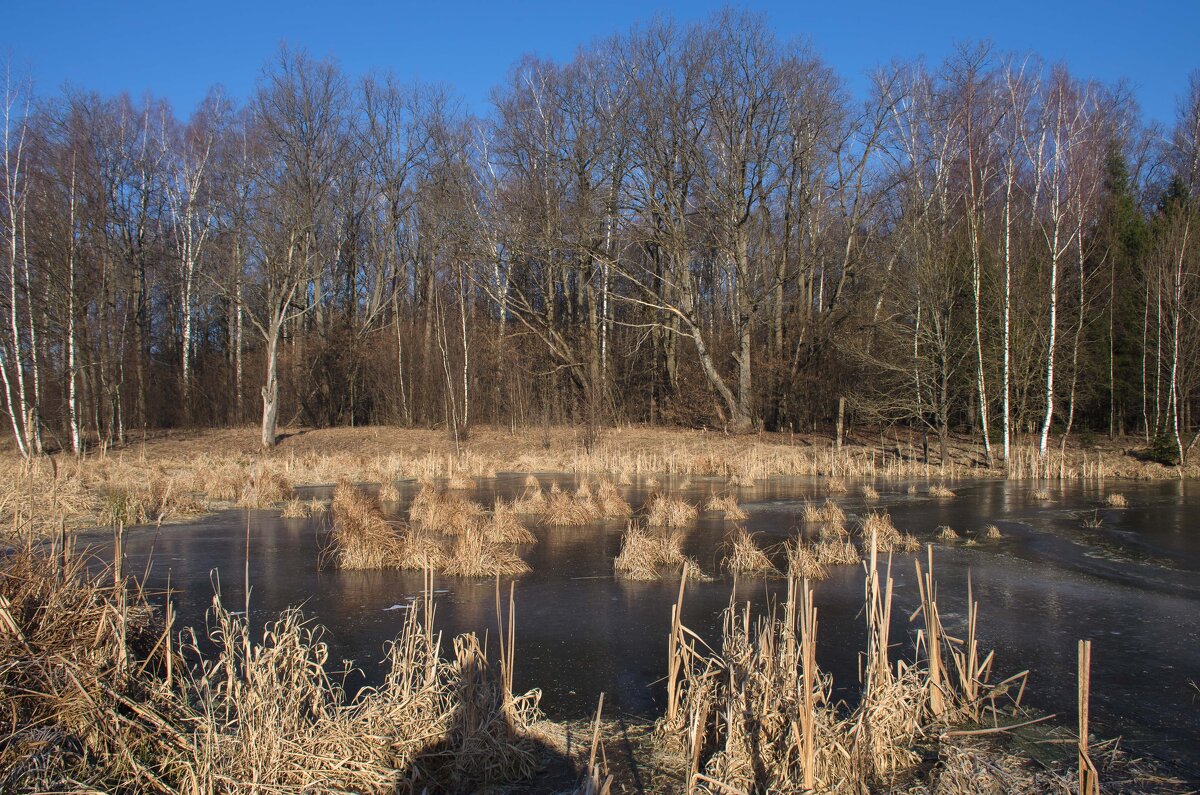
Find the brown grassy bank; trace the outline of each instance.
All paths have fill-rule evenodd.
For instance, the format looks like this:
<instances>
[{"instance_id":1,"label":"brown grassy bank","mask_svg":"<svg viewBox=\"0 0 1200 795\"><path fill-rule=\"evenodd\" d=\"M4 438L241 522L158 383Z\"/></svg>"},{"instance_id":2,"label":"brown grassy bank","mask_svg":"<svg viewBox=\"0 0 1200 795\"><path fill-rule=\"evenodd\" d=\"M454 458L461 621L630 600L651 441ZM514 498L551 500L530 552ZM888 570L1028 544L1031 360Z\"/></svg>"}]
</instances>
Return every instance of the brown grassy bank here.
<instances>
[{"instance_id":1,"label":"brown grassy bank","mask_svg":"<svg viewBox=\"0 0 1200 795\"><path fill-rule=\"evenodd\" d=\"M925 460L919 440L894 434L854 437L839 451L826 435L759 434L735 437L716 432L638 427L607 428L589 449L580 430L570 428L516 429L474 428L459 450L443 431L382 427L285 430L276 451L265 457L258 451L256 428L153 433L120 447L90 453L79 460L60 454L24 462L9 448L0 454L0 527L10 534L53 532L63 522L69 527L173 521L216 507L236 505L267 507L289 499L292 486L332 484L343 478L358 482L391 483L404 479L441 478L453 484L502 472L560 472L601 477L620 483L634 476L655 473L722 478L731 490L751 485L758 479L780 475L817 475L841 482L848 478L922 478L941 484L965 478L1004 476L1003 470L986 468L981 450L970 439L955 439L946 460ZM1181 470L1143 462L1131 454L1138 440L1103 444L1091 449L1068 449L1063 459L1056 450L1044 467L1054 478L1171 478L1200 475L1198 466ZM1043 474L1030 447L1020 447L1014 457L1014 477ZM606 513L620 517L622 508L614 504Z\"/></svg>"}]
</instances>

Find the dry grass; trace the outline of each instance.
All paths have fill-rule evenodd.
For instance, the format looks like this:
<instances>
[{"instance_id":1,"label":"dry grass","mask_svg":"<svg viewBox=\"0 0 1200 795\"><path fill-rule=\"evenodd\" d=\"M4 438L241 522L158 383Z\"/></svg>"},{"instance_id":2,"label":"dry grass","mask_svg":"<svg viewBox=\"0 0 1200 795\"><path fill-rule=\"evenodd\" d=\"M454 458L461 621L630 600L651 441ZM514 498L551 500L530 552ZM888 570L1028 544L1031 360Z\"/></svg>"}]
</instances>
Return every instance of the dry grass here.
<instances>
[{"instance_id":1,"label":"dry grass","mask_svg":"<svg viewBox=\"0 0 1200 795\"><path fill-rule=\"evenodd\" d=\"M414 524L437 533L456 535L475 529L486 518L483 506L460 495L439 491L431 484L423 482L410 507L409 520Z\"/></svg>"},{"instance_id":2,"label":"dry grass","mask_svg":"<svg viewBox=\"0 0 1200 795\"><path fill-rule=\"evenodd\" d=\"M832 499L826 499L823 505L819 506L806 500L803 509L803 521L810 523L826 523L839 524L845 521L846 517L844 510Z\"/></svg>"},{"instance_id":3,"label":"dry grass","mask_svg":"<svg viewBox=\"0 0 1200 795\"><path fill-rule=\"evenodd\" d=\"M806 543L801 539L794 539L787 547L789 577L793 579L814 580L821 580L828 576L827 568L818 558L814 545Z\"/></svg>"},{"instance_id":4,"label":"dry grass","mask_svg":"<svg viewBox=\"0 0 1200 795\"><path fill-rule=\"evenodd\" d=\"M632 515L632 509L628 502L622 497L616 485L606 479L602 479L597 486L594 501L598 514L600 518L613 519L627 518Z\"/></svg>"},{"instance_id":5,"label":"dry grass","mask_svg":"<svg viewBox=\"0 0 1200 795\"><path fill-rule=\"evenodd\" d=\"M179 633L136 585L108 570L91 577L81 557L64 562L57 554L26 550L0 560L0 674L0 789L6 792L282 793L287 792L356 792L361 793L494 791L528 778L543 761L534 724L539 719L537 690L520 696L511 692L512 646L496 671L473 634L454 638L452 656L442 656L440 635L432 626L432 600L416 603L390 648L384 682L347 700L340 675L325 668L330 653L320 630L291 609L257 631L214 598L207 629Z\"/></svg>"},{"instance_id":6,"label":"dry grass","mask_svg":"<svg viewBox=\"0 0 1200 795\"><path fill-rule=\"evenodd\" d=\"M695 522L698 516L696 507L680 498L659 494L652 497L646 508L647 522L650 526L676 528L688 526Z\"/></svg>"},{"instance_id":7,"label":"dry grass","mask_svg":"<svg viewBox=\"0 0 1200 795\"><path fill-rule=\"evenodd\" d=\"M921 546L919 541L909 533L899 531L892 522L889 513L879 513L872 511L862 522L859 529L860 543L864 550L869 549L873 539L879 551L884 553L897 552L915 552L920 550Z\"/></svg>"},{"instance_id":8,"label":"dry grass","mask_svg":"<svg viewBox=\"0 0 1200 795\"><path fill-rule=\"evenodd\" d=\"M1128 507L1128 500L1123 494L1113 492L1106 495L1105 502L1106 505L1111 508L1124 508Z\"/></svg>"},{"instance_id":9,"label":"dry grass","mask_svg":"<svg viewBox=\"0 0 1200 795\"><path fill-rule=\"evenodd\" d=\"M1044 502L1051 500L1052 496L1048 488L1040 488L1035 490L1033 494L1034 499Z\"/></svg>"},{"instance_id":10,"label":"dry grass","mask_svg":"<svg viewBox=\"0 0 1200 795\"><path fill-rule=\"evenodd\" d=\"M787 544L788 566L792 576L803 579L820 580L828 576L829 566L858 565L861 561L861 557L855 545L846 538L827 537L815 543L808 542L798 536Z\"/></svg>"},{"instance_id":11,"label":"dry grass","mask_svg":"<svg viewBox=\"0 0 1200 795\"><path fill-rule=\"evenodd\" d=\"M338 569L362 569L409 568L404 540L399 532L386 521L377 500L347 481L342 481L336 487L331 507L333 521L328 546L323 552L323 559Z\"/></svg>"},{"instance_id":12,"label":"dry grass","mask_svg":"<svg viewBox=\"0 0 1200 795\"><path fill-rule=\"evenodd\" d=\"M848 540L827 540L818 541L813 548L818 561L825 565L856 565L862 561L858 550L853 543Z\"/></svg>"},{"instance_id":13,"label":"dry grass","mask_svg":"<svg viewBox=\"0 0 1200 795\"><path fill-rule=\"evenodd\" d=\"M872 485L868 484L862 488L862 494L865 501L870 502L876 502L881 498L878 492Z\"/></svg>"},{"instance_id":14,"label":"dry grass","mask_svg":"<svg viewBox=\"0 0 1200 795\"><path fill-rule=\"evenodd\" d=\"M614 560L614 571L618 577L633 580L657 580L667 576L683 574L687 579L704 579L704 574L695 561L682 553L682 537L673 533L655 533L637 522L630 522L623 536L620 553Z\"/></svg>"},{"instance_id":15,"label":"dry grass","mask_svg":"<svg viewBox=\"0 0 1200 795\"><path fill-rule=\"evenodd\" d=\"M935 536L938 540L945 541L951 541L958 540L960 537L958 533L952 528L948 526L941 526L937 528Z\"/></svg>"},{"instance_id":16,"label":"dry grass","mask_svg":"<svg viewBox=\"0 0 1200 795\"><path fill-rule=\"evenodd\" d=\"M994 540L1002 538L1002 534L999 528L994 524L986 527L983 533L983 537L987 539Z\"/></svg>"},{"instance_id":17,"label":"dry grass","mask_svg":"<svg viewBox=\"0 0 1200 795\"><path fill-rule=\"evenodd\" d=\"M469 490L474 488L476 484L474 479L466 473L459 471L451 474L447 479L446 485L448 489L457 490Z\"/></svg>"},{"instance_id":18,"label":"dry grass","mask_svg":"<svg viewBox=\"0 0 1200 795\"><path fill-rule=\"evenodd\" d=\"M928 491L929 496L939 499L948 499L953 498L956 496L954 491L953 491L943 484L937 484L930 487Z\"/></svg>"},{"instance_id":19,"label":"dry grass","mask_svg":"<svg viewBox=\"0 0 1200 795\"><path fill-rule=\"evenodd\" d=\"M893 662L889 657L893 583L889 570L881 572L873 547L866 570L865 607L868 641L862 672L862 696L853 709L832 698L833 682L816 664L817 614L808 582L797 579L804 570L820 574L820 565L810 553L797 552L786 600L755 620L748 605L732 605L726 612L722 641L708 648L681 622L682 602L674 604L668 641L667 706L658 728L659 743L675 751L679 773L689 791L706 793L895 791L921 758L914 747L932 742L947 724L981 721L991 701L1015 681L991 684L992 655L980 660L976 635L976 607L970 602L967 638L959 644L947 638L941 626L932 571L916 570L921 583L924 657ZM988 721L1001 717L1000 706Z\"/></svg>"},{"instance_id":20,"label":"dry grass","mask_svg":"<svg viewBox=\"0 0 1200 795\"><path fill-rule=\"evenodd\" d=\"M526 481L523 492L513 503L513 508L517 513L533 515L544 513L546 505L546 496L536 478L530 476Z\"/></svg>"},{"instance_id":21,"label":"dry grass","mask_svg":"<svg viewBox=\"0 0 1200 795\"><path fill-rule=\"evenodd\" d=\"M819 435L803 440L787 434L764 434L748 437L696 431L626 427L605 429L598 443L586 448L577 429L550 428L548 445L541 445L541 435L481 427L474 430L461 453L442 431L380 427L311 429L288 433L270 456L259 452L257 428L156 433L143 440L89 454L79 461L64 455L24 462L9 448L0 458L0 528L32 526L42 536L57 533L60 515L70 528L103 524L106 494L141 494L153 481L164 481L169 502L158 512L165 522L240 501L253 475L268 470L296 485L329 485L341 479L377 483L409 478L485 478L499 471L559 471L584 476L617 473L656 489L648 475L723 477L743 486L771 476L825 476L835 481L884 479L901 480L998 476L1004 473L975 466L969 441L955 442L965 452L956 459L934 467L911 456L914 440L897 439L890 449L848 443L840 452ZM1182 469L1146 463L1124 453L1116 443L1093 450L1068 449L1065 459L1057 451L1042 459L1035 448L1015 446L1008 475L1014 478L1109 478L1156 479L1200 476L1196 462ZM286 500L257 493L250 501L259 507Z\"/></svg>"},{"instance_id":22,"label":"dry grass","mask_svg":"<svg viewBox=\"0 0 1200 795\"><path fill-rule=\"evenodd\" d=\"M706 511L722 513L727 521L744 521L748 516L738 503L736 495L730 494L720 495L712 494L704 507Z\"/></svg>"},{"instance_id":23,"label":"dry grass","mask_svg":"<svg viewBox=\"0 0 1200 795\"><path fill-rule=\"evenodd\" d=\"M386 521L377 500L347 482L341 482L336 489L332 506L333 522L329 545L322 557L340 569L371 569L392 568L418 570L429 568L449 575L475 577L522 574L530 569L515 551L514 545L533 543L536 539L522 524L510 505L499 500L490 516L473 503L468 504L460 496L441 493L425 485L412 510L416 517L408 527L394 527Z\"/></svg>"},{"instance_id":24,"label":"dry grass","mask_svg":"<svg viewBox=\"0 0 1200 795\"><path fill-rule=\"evenodd\" d=\"M502 500L496 500L492 514L481 524L484 537L491 542L522 545L536 543L536 537L524 525L512 504Z\"/></svg>"},{"instance_id":25,"label":"dry grass","mask_svg":"<svg viewBox=\"0 0 1200 795\"><path fill-rule=\"evenodd\" d=\"M764 551L758 547L753 538L744 528L736 528L727 538L725 544L727 551L722 561L722 568L730 574L739 575L763 576L776 574L779 572Z\"/></svg>"},{"instance_id":26,"label":"dry grass","mask_svg":"<svg viewBox=\"0 0 1200 795\"><path fill-rule=\"evenodd\" d=\"M543 522L550 526L580 526L588 524L601 518L601 513L594 500L590 488L586 483L581 484L574 495L558 489L556 482L552 487L543 512Z\"/></svg>"},{"instance_id":27,"label":"dry grass","mask_svg":"<svg viewBox=\"0 0 1200 795\"><path fill-rule=\"evenodd\" d=\"M848 489L845 480L840 479L830 481L827 485L827 490L830 495L843 495L847 493Z\"/></svg>"},{"instance_id":28,"label":"dry grass","mask_svg":"<svg viewBox=\"0 0 1200 795\"><path fill-rule=\"evenodd\" d=\"M392 480L386 480L381 485L378 494L378 498L381 502L388 503L396 503L400 501L400 491Z\"/></svg>"},{"instance_id":29,"label":"dry grass","mask_svg":"<svg viewBox=\"0 0 1200 795\"><path fill-rule=\"evenodd\" d=\"M293 498L287 502L281 510L280 515L283 518L308 518L312 513L311 503L297 498Z\"/></svg>"},{"instance_id":30,"label":"dry grass","mask_svg":"<svg viewBox=\"0 0 1200 795\"><path fill-rule=\"evenodd\" d=\"M531 571L529 565L507 545L491 541L479 530L471 530L457 536L442 569L446 575L472 577L515 576Z\"/></svg>"}]
</instances>

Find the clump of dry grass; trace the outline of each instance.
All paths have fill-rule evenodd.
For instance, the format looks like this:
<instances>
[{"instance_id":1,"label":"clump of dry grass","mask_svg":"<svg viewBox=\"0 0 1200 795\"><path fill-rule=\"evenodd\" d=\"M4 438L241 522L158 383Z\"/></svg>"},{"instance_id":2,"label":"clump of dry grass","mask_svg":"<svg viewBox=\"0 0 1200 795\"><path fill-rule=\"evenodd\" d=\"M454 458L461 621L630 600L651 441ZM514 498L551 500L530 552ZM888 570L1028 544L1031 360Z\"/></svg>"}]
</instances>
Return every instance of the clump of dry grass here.
<instances>
[{"instance_id":1,"label":"clump of dry grass","mask_svg":"<svg viewBox=\"0 0 1200 795\"><path fill-rule=\"evenodd\" d=\"M1036 500L1045 502L1051 500L1051 494L1048 488L1043 487L1034 491L1033 496Z\"/></svg>"},{"instance_id":2,"label":"clump of dry grass","mask_svg":"<svg viewBox=\"0 0 1200 795\"><path fill-rule=\"evenodd\" d=\"M454 490L466 490L473 489L476 484L474 479L464 472L459 471L451 474L447 480L447 488Z\"/></svg>"},{"instance_id":3,"label":"clump of dry grass","mask_svg":"<svg viewBox=\"0 0 1200 795\"><path fill-rule=\"evenodd\" d=\"M132 485L107 492L103 497L100 518L102 523L110 526L123 525L160 524L164 521L200 513L203 509L198 502L187 496L178 494L176 484L170 479L160 477L151 479L148 483Z\"/></svg>"},{"instance_id":4,"label":"clump of dry grass","mask_svg":"<svg viewBox=\"0 0 1200 795\"><path fill-rule=\"evenodd\" d=\"M642 483L643 488L650 490L659 489L661 484L655 476L647 476Z\"/></svg>"},{"instance_id":5,"label":"clump of dry grass","mask_svg":"<svg viewBox=\"0 0 1200 795\"><path fill-rule=\"evenodd\" d=\"M827 567L819 560L814 545L806 543L801 539L795 539L787 545L787 552L789 575L792 579L822 580L828 575Z\"/></svg>"},{"instance_id":6,"label":"clump of dry grass","mask_svg":"<svg viewBox=\"0 0 1200 795\"><path fill-rule=\"evenodd\" d=\"M380 501L386 503L395 503L400 501L400 494L399 490L394 482L390 480L386 480L381 484L378 495Z\"/></svg>"},{"instance_id":7,"label":"clump of dry grass","mask_svg":"<svg viewBox=\"0 0 1200 795\"><path fill-rule=\"evenodd\" d=\"M747 515L743 509L739 506L736 495L731 494L723 495L712 494L705 505L705 511L723 513L725 519L732 521L740 521L746 519Z\"/></svg>"},{"instance_id":8,"label":"clump of dry grass","mask_svg":"<svg viewBox=\"0 0 1200 795\"><path fill-rule=\"evenodd\" d=\"M242 505L256 508L267 507L291 499L294 495L291 483L286 477L270 469L262 468L252 474L243 491L241 501Z\"/></svg>"},{"instance_id":9,"label":"clump of dry grass","mask_svg":"<svg viewBox=\"0 0 1200 795\"><path fill-rule=\"evenodd\" d=\"M861 562L860 554L854 544L848 540L824 539L816 543L813 547L814 553L820 563L827 565L855 565Z\"/></svg>"},{"instance_id":10,"label":"clump of dry grass","mask_svg":"<svg viewBox=\"0 0 1200 795\"><path fill-rule=\"evenodd\" d=\"M911 484L906 488L906 493L911 496L919 495L919 490L916 484Z\"/></svg>"},{"instance_id":11,"label":"clump of dry grass","mask_svg":"<svg viewBox=\"0 0 1200 795\"><path fill-rule=\"evenodd\" d=\"M536 537L524 526L512 504L502 500L496 500L492 514L482 524L483 534L488 540L499 543L518 544L531 544L536 542Z\"/></svg>"},{"instance_id":12,"label":"clump of dry grass","mask_svg":"<svg viewBox=\"0 0 1200 795\"><path fill-rule=\"evenodd\" d=\"M739 488L752 488L756 486L757 482L751 473L739 471L731 475L729 479L729 483L732 487Z\"/></svg>"},{"instance_id":13,"label":"clump of dry grass","mask_svg":"<svg viewBox=\"0 0 1200 795\"><path fill-rule=\"evenodd\" d=\"M283 518L307 518L311 515L312 511L310 502L301 500L297 498L293 498L287 502L281 510L280 515Z\"/></svg>"},{"instance_id":14,"label":"clump of dry grass","mask_svg":"<svg viewBox=\"0 0 1200 795\"><path fill-rule=\"evenodd\" d=\"M634 580L656 580L674 573L681 573L688 579L704 579L704 574L695 561L682 553L682 539L675 533L653 533L637 522L630 522L622 538L621 550L614 562L614 571L618 577Z\"/></svg>"},{"instance_id":15,"label":"clump of dry grass","mask_svg":"<svg viewBox=\"0 0 1200 795\"><path fill-rule=\"evenodd\" d=\"M848 489L847 485L844 479L836 479L828 482L827 487L828 493L832 495L843 495L847 493Z\"/></svg>"},{"instance_id":16,"label":"clump of dry grass","mask_svg":"<svg viewBox=\"0 0 1200 795\"><path fill-rule=\"evenodd\" d=\"M1002 534L1000 530L996 525L993 524L986 527L983 533L984 538L993 540L1002 538Z\"/></svg>"},{"instance_id":17,"label":"clump of dry grass","mask_svg":"<svg viewBox=\"0 0 1200 795\"><path fill-rule=\"evenodd\" d=\"M821 540L844 541L849 539L849 533L843 524L839 523L822 523L818 535Z\"/></svg>"},{"instance_id":18,"label":"clump of dry grass","mask_svg":"<svg viewBox=\"0 0 1200 795\"><path fill-rule=\"evenodd\" d=\"M803 509L803 521L810 523L831 523L836 524L844 522L846 517L844 510L833 500L827 498L824 504L820 506L806 500Z\"/></svg>"},{"instance_id":19,"label":"clump of dry grass","mask_svg":"<svg viewBox=\"0 0 1200 795\"><path fill-rule=\"evenodd\" d=\"M928 491L929 496L940 499L947 499L955 497L955 493L944 484L937 484L930 487Z\"/></svg>"},{"instance_id":20,"label":"clump of dry grass","mask_svg":"<svg viewBox=\"0 0 1200 795\"><path fill-rule=\"evenodd\" d=\"M363 569L404 568L407 557L402 537L385 519L377 500L347 481L342 481L336 486L331 508L333 518L328 547L323 552L323 557L338 569Z\"/></svg>"},{"instance_id":21,"label":"clump of dry grass","mask_svg":"<svg viewBox=\"0 0 1200 795\"><path fill-rule=\"evenodd\" d=\"M698 512L695 506L679 498L661 494L653 496L647 507L647 523L652 526L675 528L687 526L695 522L698 516Z\"/></svg>"},{"instance_id":22,"label":"clump of dry grass","mask_svg":"<svg viewBox=\"0 0 1200 795\"><path fill-rule=\"evenodd\" d=\"M438 533L454 535L463 533L475 528L485 519L485 512L483 506L460 495L440 492L431 484L425 483L420 488L410 507L409 519L413 523Z\"/></svg>"},{"instance_id":23,"label":"clump of dry grass","mask_svg":"<svg viewBox=\"0 0 1200 795\"><path fill-rule=\"evenodd\" d=\"M561 527L586 525L600 518L600 512L586 483L581 484L574 495L558 489L556 482L552 488L543 511L543 522L548 525Z\"/></svg>"},{"instance_id":24,"label":"clump of dry grass","mask_svg":"<svg viewBox=\"0 0 1200 795\"><path fill-rule=\"evenodd\" d=\"M940 526L936 532L936 539L943 541L951 541L958 540L960 536L954 529L948 526Z\"/></svg>"},{"instance_id":25,"label":"clump of dry grass","mask_svg":"<svg viewBox=\"0 0 1200 795\"><path fill-rule=\"evenodd\" d=\"M877 490L870 484L865 484L862 490L864 500L868 502L875 502L879 500L880 496Z\"/></svg>"},{"instance_id":26,"label":"clump of dry grass","mask_svg":"<svg viewBox=\"0 0 1200 795\"><path fill-rule=\"evenodd\" d=\"M879 552L887 553L895 551L904 552L915 552L920 550L921 546L919 541L909 533L899 531L892 522L889 514L872 511L862 522L860 528L860 544L864 550L869 549L874 537Z\"/></svg>"},{"instance_id":27,"label":"clump of dry grass","mask_svg":"<svg viewBox=\"0 0 1200 795\"><path fill-rule=\"evenodd\" d=\"M526 479L523 492L513 503L513 508L517 513L526 514L541 514L546 508L546 496L536 478L530 476Z\"/></svg>"},{"instance_id":28,"label":"clump of dry grass","mask_svg":"<svg viewBox=\"0 0 1200 795\"><path fill-rule=\"evenodd\" d=\"M442 569L445 574L456 576L474 577L493 576L513 576L530 572L529 565L507 545L488 540L481 530L471 530L458 535Z\"/></svg>"},{"instance_id":29,"label":"clump of dry grass","mask_svg":"<svg viewBox=\"0 0 1200 795\"><path fill-rule=\"evenodd\" d=\"M632 514L632 509L628 502L622 497L616 486L610 481L605 479L600 481L596 490L594 501L598 516L605 519L626 518Z\"/></svg>"},{"instance_id":30,"label":"clump of dry grass","mask_svg":"<svg viewBox=\"0 0 1200 795\"><path fill-rule=\"evenodd\" d=\"M727 552L722 561L722 568L731 574L758 575L770 575L779 572L763 550L758 547L753 538L744 528L737 528L726 539Z\"/></svg>"},{"instance_id":31,"label":"clump of dry grass","mask_svg":"<svg viewBox=\"0 0 1200 795\"><path fill-rule=\"evenodd\" d=\"M1123 494L1113 492L1107 495L1105 499L1106 505L1111 508L1124 508L1128 507L1128 500Z\"/></svg>"}]
</instances>

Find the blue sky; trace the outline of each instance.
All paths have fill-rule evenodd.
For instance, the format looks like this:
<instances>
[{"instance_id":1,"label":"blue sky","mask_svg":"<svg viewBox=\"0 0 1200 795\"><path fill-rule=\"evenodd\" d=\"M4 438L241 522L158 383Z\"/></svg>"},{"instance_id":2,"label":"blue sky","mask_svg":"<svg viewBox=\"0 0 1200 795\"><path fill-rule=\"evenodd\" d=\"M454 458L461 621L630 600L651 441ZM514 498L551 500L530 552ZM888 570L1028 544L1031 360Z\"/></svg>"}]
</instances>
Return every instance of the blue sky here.
<instances>
[{"instance_id":1,"label":"blue sky","mask_svg":"<svg viewBox=\"0 0 1200 795\"><path fill-rule=\"evenodd\" d=\"M351 76L374 69L453 85L473 112L487 113L489 89L524 52L565 60L588 41L625 30L659 11L684 21L706 16L726 2L643 2L579 0L572 2L345 2L185 2L63 2L59 0L10 0L0 27L0 58L9 58L18 73L32 72L37 92L44 95L68 84L106 94L151 92L168 99L184 117L216 82L240 100L251 92L262 67L283 41L319 57L333 56ZM989 38L1000 50L1035 51L1049 61L1066 61L1075 74L1107 82L1128 78L1147 117L1171 124L1189 72L1200 67L1200 1L1188 0L1144 3L1071 0L1032 2L947 2L803 0L768 2L760 0L739 5L764 12L781 38L804 37L848 82L855 94L864 93L867 73L883 62L922 56L937 62L959 41Z\"/></svg>"}]
</instances>

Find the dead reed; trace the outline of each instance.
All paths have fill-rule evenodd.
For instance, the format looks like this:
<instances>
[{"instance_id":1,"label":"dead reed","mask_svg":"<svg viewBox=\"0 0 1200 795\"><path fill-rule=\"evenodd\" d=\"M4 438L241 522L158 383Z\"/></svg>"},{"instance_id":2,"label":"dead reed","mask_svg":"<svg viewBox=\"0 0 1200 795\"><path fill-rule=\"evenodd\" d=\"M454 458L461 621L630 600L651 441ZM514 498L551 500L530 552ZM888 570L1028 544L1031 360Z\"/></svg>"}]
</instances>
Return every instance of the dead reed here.
<instances>
[{"instance_id":1,"label":"dead reed","mask_svg":"<svg viewBox=\"0 0 1200 795\"><path fill-rule=\"evenodd\" d=\"M862 492L864 500L868 502L875 502L880 499L880 495L873 485L869 484L863 486Z\"/></svg>"},{"instance_id":2,"label":"dead reed","mask_svg":"<svg viewBox=\"0 0 1200 795\"><path fill-rule=\"evenodd\" d=\"M437 533L454 535L464 533L478 527L485 517L484 507L460 495L440 491L430 483L423 483L410 506L409 518L410 522Z\"/></svg>"},{"instance_id":3,"label":"dead reed","mask_svg":"<svg viewBox=\"0 0 1200 795\"><path fill-rule=\"evenodd\" d=\"M470 530L457 536L442 568L443 572L448 575L470 577L514 576L530 572L528 564L507 545L489 540L481 530Z\"/></svg>"},{"instance_id":4,"label":"dead reed","mask_svg":"<svg viewBox=\"0 0 1200 795\"><path fill-rule=\"evenodd\" d=\"M400 501L400 493L394 481L390 480L385 480L381 485L378 494L378 498L381 502L388 503L396 503Z\"/></svg>"},{"instance_id":5,"label":"dead reed","mask_svg":"<svg viewBox=\"0 0 1200 795\"><path fill-rule=\"evenodd\" d=\"M696 507L680 498L659 494L650 499L646 509L647 521L650 526L676 528L683 527L693 524L699 515Z\"/></svg>"},{"instance_id":6,"label":"dead reed","mask_svg":"<svg viewBox=\"0 0 1200 795\"><path fill-rule=\"evenodd\" d=\"M879 513L872 511L862 520L859 530L860 544L864 550L869 549L873 539L880 552L887 553L896 551L901 552L914 552L919 551L921 545L917 539L909 533L899 531L892 522L889 513Z\"/></svg>"},{"instance_id":7,"label":"dead reed","mask_svg":"<svg viewBox=\"0 0 1200 795\"><path fill-rule=\"evenodd\" d=\"M805 580L822 580L828 576L827 568L820 560L815 549L815 545L804 542L802 538L792 539L787 546L788 571L790 577Z\"/></svg>"},{"instance_id":8,"label":"dead reed","mask_svg":"<svg viewBox=\"0 0 1200 795\"><path fill-rule=\"evenodd\" d=\"M668 643L667 704L657 735L661 743L674 749L686 791L696 793L807 792L861 792L889 789L921 759L913 748L935 736L932 727L983 719L987 709L996 721L1004 714L991 698L1017 691L1024 674L991 685L992 654L980 659L976 634L977 607L968 592L968 625L966 638L952 642L941 627L932 575L917 567L922 602L915 660L889 660L893 585L889 566L881 568L872 544L866 565L866 614L868 646L864 656L862 697L853 709L832 699L832 679L817 667L815 650L819 623L810 585L793 570L785 600L755 620L748 606L731 603L725 614L723 637L716 647L708 647L680 621L684 586L673 609Z\"/></svg>"},{"instance_id":9,"label":"dead reed","mask_svg":"<svg viewBox=\"0 0 1200 795\"><path fill-rule=\"evenodd\" d=\"M950 489L944 484L935 484L928 489L928 496L940 499L949 499L955 497L955 492Z\"/></svg>"},{"instance_id":10,"label":"dead reed","mask_svg":"<svg viewBox=\"0 0 1200 795\"><path fill-rule=\"evenodd\" d=\"M938 540L945 541L954 541L960 538L959 534L951 527L943 525L938 527L935 536Z\"/></svg>"},{"instance_id":11,"label":"dead reed","mask_svg":"<svg viewBox=\"0 0 1200 795\"><path fill-rule=\"evenodd\" d=\"M339 569L407 568L408 557L402 536L384 517L377 500L347 481L342 481L336 487L331 507L332 525L328 545L322 553L323 561Z\"/></svg>"},{"instance_id":12,"label":"dead reed","mask_svg":"<svg viewBox=\"0 0 1200 795\"><path fill-rule=\"evenodd\" d=\"M730 494L722 495L712 494L704 506L705 511L722 513L725 519L732 521L742 521L748 516L738 503L736 495Z\"/></svg>"},{"instance_id":13,"label":"dead reed","mask_svg":"<svg viewBox=\"0 0 1200 795\"><path fill-rule=\"evenodd\" d=\"M1128 507L1128 499L1122 494L1113 492L1106 495L1105 502L1106 505L1111 508L1124 508Z\"/></svg>"},{"instance_id":14,"label":"dead reed","mask_svg":"<svg viewBox=\"0 0 1200 795\"><path fill-rule=\"evenodd\" d=\"M805 522L814 523L830 523L839 524L845 521L846 517L844 510L833 500L827 498L823 505L819 506L806 500L803 509L803 518Z\"/></svg>"},{"instance_id":15,"label":"dead reed","mask_svg":"<svg viewBox=\"0 0 1200 795\"><path fill-rule=\"evenodd\" d=\"M606 479L602 479L599 483L595 493L594 502L599 518L616 519L626 518L632 515L632 509L628 502L622 497L616 485Z\"/></svg>"},{"instance_id":16,"label":"dead reed","mask_svg":"<svg viewBox=\"0 0 1200 795\"><path fill-rule=\"evenodd\" d=\"M560 527L586 525L600 518L601 512L593 498L590 488L585 482L580 485L574 494L559 490L556 483L553 485L542 513L542 520L546 525Z\"/></svg>"},{"instance_id":17,"label":"dead reed","mask_svg":"<svg viewBox=\"0 0 1200 795\"><path fill-rule=\"evenodd\" d=\"M777 569L766 554L755 542L753 537L743 528L739 527L732 531L726 539L725 546L727 550L721 564L722 568L729 573L735 575L765 576L779 573Z\"/></svg>"},{"instance_id":18,"label":"dead reed","mask_svg":"<svg viewBox=\"0 0 1200 795\"><path fill-rule=\"evenodd\" d=\"M312 512L311 503L294 497L285 504L281 510L280 515L283 518L306 518L310 516Z\"/></svg>"},{"instance_id":19,"label":"dead reed","mask_svg":"<svg viewBox=\"0 0 1200 795\"><path fill-rule=\"evenodd\" d=\"M1002 538L1002 534L1000 530L996 525L993 524L986 527L983 533L984 538L991 540L994 540Z\"/></svg>"},{"instance_id":20,"label":"dead reed","mask_svg":"<svg viewBox=\"0 0 1200 795\"><path fill-rule=\"evenodd\" d=\"M481 525L484 537L492 542L519 545L536 543L536 537L522 523L517 512L511 503L499 499L495 502L493 512Z\"/></svg>"},{"instance_id":21,"label":"dead reed","mask_svg":"<svg viewBox=\"0 0 1200 795\"><path fill-rule=\"evenodd\" d=\"M499 789L529 777L543 761L536 733L539 691L518 695L511 692L512 644L508 643L497 672L473 634L454 639L452 657L442 655L440 633L433 631L431 587L413 608L389 649L388 669L382 684L347 699L340 675L326 667L329 655L321 630L290 609L257 632L215 598L206 628L175 633L168 604L165 618L136 584L109 570L90 576L83 559L29 547L0 559L0 741L0 788L7 792L49 791L186 793L239 792L459 792ZM503 634L512 637L512 598Z\"/></svg>"},{"instance_id":22,"label":"dead reed","mask_svg":"<svg viewBox=\"0 0 1200 795\"><path fill-rule=\"evenodd\" d=\"M673 533L657 533L632 520L623 535L620 553L614 560L614 571L619 578L647 581L681 573L688 579L704 579L705 575L695 561L682 553L682 537Z\"/></svg>"}]
</instances>

